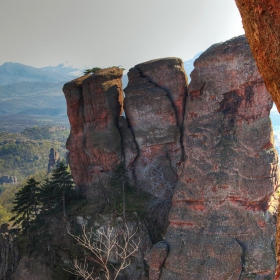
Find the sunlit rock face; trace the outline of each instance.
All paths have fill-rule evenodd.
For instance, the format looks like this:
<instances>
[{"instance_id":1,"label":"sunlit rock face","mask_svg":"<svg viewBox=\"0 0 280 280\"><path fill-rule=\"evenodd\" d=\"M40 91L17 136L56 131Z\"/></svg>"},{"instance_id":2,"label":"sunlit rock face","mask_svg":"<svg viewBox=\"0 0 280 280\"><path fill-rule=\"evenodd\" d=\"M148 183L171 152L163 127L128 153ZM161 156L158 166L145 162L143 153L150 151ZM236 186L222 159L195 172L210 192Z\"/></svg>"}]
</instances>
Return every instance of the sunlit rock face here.
<instances>
[{"instance_id":1,"label":"sunlit rock face","mask_svg":"<svg viewBox=\"0 0 280 280\"><path fill-rule=\"evenodd\" d=\"M87 75L65 84L63 89L67 103L67 111L71 127L71 132L66 144L67 149L70 151L68 158L74 180L77 186L82 187L88 192L96 192L101 191L100 187L108 178L108 172L112 171L121 160L122 155L121 138L118 128L117 119L121 112L121 107L123 98L122 91L122 84L121 79L123 70L116 67L100 70L91 75ZM90 196L98 196L98 194L91 194Z\"/></svg>"},{"instance_id":2,"label":"sunlit rock face","mask_svg":"<svg viewBox=\"0 0 280 280\"><path fill-rule=\"evenodd\" d=\"M195 61L195 68L191 75L191 82L189 86L184 121L183 141L186 157L179 176L179 180L176 186L169 218L170 223L166 236L166 241L169 245L169 253L160 279L186 279L190 280L219 279L273 279L276 265L275 250L275 214L277 210L277 198L275 193L278 183L278 159L273 143L273 135L269 114L272 104L271 98L257 69L246 39L241 36L224 43L213 45Z\"/></svg>"},{"instance_id":3,"label":"sunlit rock face","mask_svg":"<svg viewBox=\"0 0 280 280\"><path fill-rule=\"evenodd\" d=\"M279 80L280 67L280 1L276 0L235 0L235 1L240 12L245 33L259 70L273 99L277 106L279 113L280 111L280 78Z\"/></svg>"},{"instance_id":4,"label":"sunlit rock face","mask_svg":"<svg viewBox=\"0 0 280 280\"><path fill-rule=\"evenodd\" d=\"M138 148L139 153L133 165L133 169L136 180L143 189L157 197L167 197L172 193L177 180L177 175L178 168L183 159L183 152L180 140L181 136L181 129L187 91L187 79L181 59L175 58L164 58L143 63L137 65L129 71L128 76L129 80L128 85L125 89L125 98L124 105L126 116Z\"/></svg>"}]
</instances>

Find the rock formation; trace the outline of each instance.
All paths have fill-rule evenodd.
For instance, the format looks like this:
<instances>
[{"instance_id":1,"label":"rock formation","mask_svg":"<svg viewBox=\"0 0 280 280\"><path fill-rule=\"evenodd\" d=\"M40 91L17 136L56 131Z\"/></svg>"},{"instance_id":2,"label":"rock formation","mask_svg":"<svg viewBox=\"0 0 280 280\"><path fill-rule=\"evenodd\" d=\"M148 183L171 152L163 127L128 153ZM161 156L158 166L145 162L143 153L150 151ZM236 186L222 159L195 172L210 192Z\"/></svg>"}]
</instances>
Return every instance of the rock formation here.
<instances>
[{"instance_id":1,"label":"rock formation","mask_svg":"<svg viewBox=\"0 0 280 280\"><path fill-rule=\"evenodd\" d=\"M191 75L192 80L188 88L189 94L187 100L183 140L187 159L184 163L175 190L172 207L169 216L170 223L166 237L170 250L160 279L196 279L252 279L273 279L275 271L275 216L277 209L277 199L275 192L278 182L278 160L276 151L273 145L273 135L269 115L272 104L271 98L257 69L245 37L241 36L224 43L214 45L204 52L195 62L195 68Z\"/></svg>"},{"instance_id":2,"label":"rock formation","mask_svg":"<svg viewBox=\"0 0 280 280\"><path fill-rule=\"evenodd\" d=\"M121 78L122 70L115 68L99 70L95 74L84 76L65 85L64 90L71 129L67 144L69 162L74 179L77 185L87 190L86 197L98 198L111 172L118 163L123 159L137 186L154 195L155 199L173 199L169 217L170 224L166 234L166 244L157 244L151 251L149 261L151 279L220 279L272 279L275 272L275 216L278 204L275 192L278 185L278 159L273 143L273 137L269 114L272 104L271 98L257 69L246 39L242 36L220 44L213 45L195 61L195 68L191 75L192 80L187 91L187 81L181 60L176 58L159 59L136 65L128 73L129 82L125 90L126 95L124 105L126 118L120 116L122 104ZM168 257L164 261L169 246Z\"/></svg>"},{"instance_id":3,"label":"rock formation","mask_svg":"<svg viewBox=\"0 0 280 280\"><path fill-rule=\"evenodd\" d=\"M172 196L173 189L177 181L177 169L183 159L183 152L180 137L187 87L187 78L184 70L182 61L177 58L168 58L150 61L137 65L128 72L129 81L128 86L124 89L126 97L124 106L127 119L137 145L139 153L134 163L134 175L139 185L145 190L160 198Z\"/></svg>"},{"instance_id":4,"label":"rock formation","mask_svg":"<svg viewBox=\"0 0 280 280\"><path fill-rule=\"evenodd\" d=\"M247 39L250 45L252 53L255 59L261 74L264 79L267 88L277 106L279 113L280 111L280 81L279 77L280 69L280 19L280 2L276 0L235 0L240 12Z\"/></svg>"},{"instance_id":5,"label":"rock formation","mask_svg":"<svg viewBox=\"0 0 280 280\"><path fill-rule=\"evenodd\" d=\"M17 184L17 177L15 176L4 175L0 177L0 185L5 184L3 183L10 184Z\"/></svg>"},{"instance_id":6,"label":"rock formation","mask_svg":"<svg viewBox=\"0 0 280 280\"><path fill-rule=\"evenodd\" d=\"M59 152L52 148L50 150L49 158L48 169L48 173L52 172L51 171L54 167L59 161L60 160L60 156Z\"/></svg>"},{"instance_id":7,"label":"rock formation","mask_svg":"<svg viewBox=\"0 0 280 280\"><path fill-rule=\"evenodd\" d=\"M122 84L121 79L123 70L116 67L100 70L91 75L89 74L65 84L63 89L67 103L67 111L71 127L70 135L65 146L70 152L68 155L68 160L71 167L71 171L76 185L85 189L87 196L98 197L96 193L91 195L90 191L97 192L100 190L100 186L108 179L108 172L112 171L118 162L120 162L122 156L121 137L118 128L117 119L122 109Z\"/></svg>"}]
</instances>

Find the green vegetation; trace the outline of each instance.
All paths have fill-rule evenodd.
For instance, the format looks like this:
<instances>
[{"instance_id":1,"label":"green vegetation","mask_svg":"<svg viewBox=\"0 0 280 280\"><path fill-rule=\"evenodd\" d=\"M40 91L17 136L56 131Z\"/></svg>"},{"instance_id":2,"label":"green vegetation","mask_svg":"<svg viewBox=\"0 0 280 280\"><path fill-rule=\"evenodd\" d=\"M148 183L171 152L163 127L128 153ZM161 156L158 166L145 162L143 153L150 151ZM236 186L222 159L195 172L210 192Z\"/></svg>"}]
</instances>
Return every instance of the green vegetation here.
<instances>
[{"instance_id":1,"label":"green vegetation","mask_svg":"<svg viewBox=\"0 0 280 280\"><path fill-rule=\"evenodd\" d=\"M91 74L97 72L99 70L100 70L105 68L94 67L90 69L85 69L83 73L85 74L83 75ZM123 70L126 70L120 65L118 66L111 66L108 68L119 68Z\"/></svg>"},{"instance_id":2,"label":"green vegetation","mask_svg":"<svg viewBox=\"0 0 280 280\"><path fill-rule=\"evenodd\" d=\"M38 127L27 128L21 133L16 133L0 132L0 176L5 175L16 176L19 182L31 175L43 171L47 171L50 149L53 148L59 152L63 156L66 152L65 143L70 131L62 127L56 127L46 126L42 127L36 126Z\"/></svg>"},{"instance_id":3,"label":"green vegetation","mask_svg":"<svg viewBox=\"0 0 280 280\"><path fill-rule=\"evenodd\" d=\"M11 219L11 221L14 221L13 226L20 226L22 230L23 234L27 234L29 238L29 231L33 221L35 220L38 214L39 208L39 189L38 187L39 183L34 178L30 178L24 187L19 190L15 195L14 206L11 212L15 215Z\"/></svg>"},{"instance_id":4,"label":"green vegetation","mask_svg":"<svg viewBox=\"0 0 280 280\"><path fill-rule=\"evenodd\" d=\"M94 67L90 69L86 69L84 72L84 75L91 74L91 73L95 73L97 71L103 69L98 67Z\"/></svg>"},{"instance_id":5,"label":"green vegetation","mask_svg":"<svg viewBox=\"0 0 280 280\"><path fill-rule=\"evenodd\" d=\"M66 165L61 161L54 169L50 179L48 178L44 180L41 184L33 178L30 178L24 186L15 194L14 205L13 209L10 211L14 214L11 221L14 221L13 226L20 227L23 233L27 231L30 227L30 224L34 222L35 224L39 215L47 215L60 210L63 212L63 216L66 217L66 205L75 197L74 186L71 174L69 172Z\"/></svg>"}]
</instances>

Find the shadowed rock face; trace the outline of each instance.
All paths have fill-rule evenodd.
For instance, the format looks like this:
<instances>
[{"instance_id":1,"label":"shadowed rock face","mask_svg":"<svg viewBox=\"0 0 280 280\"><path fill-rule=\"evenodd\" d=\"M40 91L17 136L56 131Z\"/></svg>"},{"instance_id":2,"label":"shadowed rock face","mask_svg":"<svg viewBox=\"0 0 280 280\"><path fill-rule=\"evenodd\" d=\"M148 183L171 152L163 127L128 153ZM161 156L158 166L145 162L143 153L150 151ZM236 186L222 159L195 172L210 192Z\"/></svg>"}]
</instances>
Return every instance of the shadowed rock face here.
<instances>
[{"instance_id":1,"label":"shadowed rock face","mask_svg":"<svg viewBox=\"0 0 280 280\"><path fill-rule=\"evenodd\" d=\"M186 93L187 89L187 79L181 59L175 58L167 58L150 61L137 65L129 71L128 76L129 80L128 85L125 89L125 110L127 119L134 136L139 152L134 164L134 175L140 186L147 191L160 198L172 195L174 187L177 181L177 169L181 162L183 157L182 148L180 141L180 132L185 104Z\"/></svg>"},{"instance_id":2,"label":"shadowed rock face","mask_svg":"<svg viewBox=\"0 0 280 280\"><path fill-rule=\"evenodd\" d=\"M121 139L119 131L117 127L117 119L121 111L121 104L123 99L121 78L122 76L122 70L118 68L110 68L97 71L94 75L87 75L65 84L63 89L67 103L67 111L71 127L71 132L66 144L67 149L70 151L68 158L74 180L77 186L82 187L86 187L89 192L98 190L102 180L106 180L108 172L112 171L115 166L121 159Z\"/></svg>"},{"instance_id":3,"label":"shadowed rock face","mask_svg":"<svg viewBox=\"0 0 280 280\"><path fill-rule=\"evenodd\" d=\"M253 276L258 279L273 279L275 271L275 216L277 205L275 190L278 183L278 175L277 171L278 161L276 151L273 145L273 137L269 114L272 104L271 98L257 69L245 37L241 36L221 44L214 45L204 52L195 62L195 68L191 75L192 79L188 89L189 95L187 100L183 140L187 159L182 168L173 198L173 203L169 216L170 225L165 239L171 248L160 279L220 279L249 279Z\"/></svg>"},{"instance_id":4,"label":"shadowed rock face","mask_svg":"<svg viewBox=\"0 0 280 280\"><path fill-rule=\"evenodd\" d=\"M260 72L266 84L266 86L278 108L280 112L280 81L279 77L280 69L280 1L276 0L235 0L236 3L241 15L244 29L254 57L258 66Z\"/></svg>"}]
</instances>

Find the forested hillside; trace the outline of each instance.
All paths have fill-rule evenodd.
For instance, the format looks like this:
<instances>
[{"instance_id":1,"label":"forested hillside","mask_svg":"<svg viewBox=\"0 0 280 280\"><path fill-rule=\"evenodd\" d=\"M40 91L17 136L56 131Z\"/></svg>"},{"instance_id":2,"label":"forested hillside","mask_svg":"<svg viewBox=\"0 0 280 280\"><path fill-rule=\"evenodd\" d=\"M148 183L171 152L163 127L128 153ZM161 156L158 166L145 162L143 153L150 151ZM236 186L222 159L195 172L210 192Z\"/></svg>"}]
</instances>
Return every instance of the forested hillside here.
<instances>
[{"instance_id":1,"label":"forested hillside","mask_svg":"<svg viewBox=\"0 0 280 280\"><path fill-rule=\"evenodd\" d=\"M0 177L4 175L16 176L19 182L25 178L40 171L47 171L49 158L50 149L53 148L59 152L62 158L64 158L66 153L65 144L69 131L68 129L61 127L56 127L47 126L43 127L34 127L25 129L22 133L18 133L0 132Z\"/></svg>"}]
</instances>

